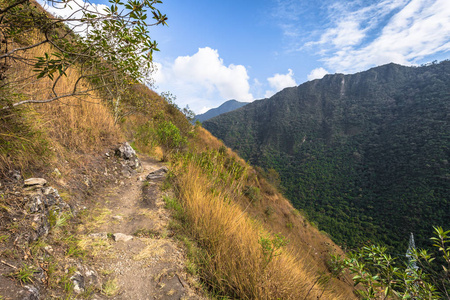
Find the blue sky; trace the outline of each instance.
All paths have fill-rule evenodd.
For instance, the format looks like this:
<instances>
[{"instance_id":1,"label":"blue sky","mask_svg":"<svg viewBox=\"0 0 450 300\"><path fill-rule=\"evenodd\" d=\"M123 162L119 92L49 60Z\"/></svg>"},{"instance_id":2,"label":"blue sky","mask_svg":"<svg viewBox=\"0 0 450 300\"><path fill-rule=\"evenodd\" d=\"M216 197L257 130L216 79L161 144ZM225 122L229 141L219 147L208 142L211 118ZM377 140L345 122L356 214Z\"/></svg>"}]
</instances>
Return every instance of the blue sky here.
<instances>
[{"instance_id":1,"label":"blue sky","mask_svg":"<svg viewBox=\"0 0 450 300\"><path fill-rule=\"evenodd\" d=\"M225 1L205 0L164 0L159 9L168 16L168 27L155 27L151 29L152 38L156 39L161 51L154 54L154 60L158 70L153 74L155 91L170 92L177 97L176 101L181 108L187 105L197 113L202 113L232 98L241 101L250 101L267 97L286 87L298 85L306 81L322 77L327 73L355 73L375 66L393 62L405 65L418 65L436 60L450 59L450 0L356 0L352 1L338 0L229 0Z\"/></svg>"}]
</instances>

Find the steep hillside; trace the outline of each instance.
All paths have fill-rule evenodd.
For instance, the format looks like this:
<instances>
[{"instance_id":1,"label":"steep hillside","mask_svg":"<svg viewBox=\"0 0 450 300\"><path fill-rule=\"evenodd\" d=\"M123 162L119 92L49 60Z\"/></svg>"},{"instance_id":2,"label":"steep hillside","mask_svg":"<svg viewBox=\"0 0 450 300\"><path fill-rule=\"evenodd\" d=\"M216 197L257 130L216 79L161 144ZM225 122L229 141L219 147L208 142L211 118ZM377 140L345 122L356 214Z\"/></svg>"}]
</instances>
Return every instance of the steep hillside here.
<instances>
[{"instance_id":1,"label":"steep hillside","mask_svg":"<svg viewBox=\"0 0 450 300\"><path fill-rule=\"evenodd\" d=\"M221 114L229 112L237 109L248 104L248 102L240 102L233 99L234 100L229 100L220 105L219 107L211 109L204 113L195 116L194 122L197 120L201 122L205 121Z\"/></svg>"},{"instance_id":2,"label":"steep hillside","mask_svg":"<svg viewBox=\"0 0 450 300\"><path fill-rule=\"evenodd\" d=\"M286 195L297 208L307 212L310 218L342 245L353 247L369 240L397 247L398 252L405 250L410 232L414 233L419 244L423 246L431 234L433 225L440 226L447 224L450 217L450 167L448 160L450 153L450 60L422 67L406 67L390 64L352 75L335 74L281 91L269 99L256 101L234 112L219 116L204 123L204 127L253 164L263 167L266 171L272 168L278 172Z\"/></svg>"},{"instance_id":3,"label":"steep hillside","mask_svg":"<svg viewBox=\"0 0 450 300\"><path fill-rule=\"evenodd\" d=\"M26 29L7 31L15 36L7 36L0 49L3 55L17 49L0 71L0 299L141 299L148 294L156 298L179 299L190 290L198 293L188 299L197 299L204 295L219 298L260 299L352 299L354 288L333 272L329 264L329 253L344 255L342 250L310 223L249 165L200 126L192 126L176 106L107 63L101 77L87 76L82 65L88 59L70 61L71 55L59 53L61 49L48 43L40 43L49 22L61 23L51 18L34 2L9 0L0 2L2 25L12 28L20 21L26 20ZM43 103L18 103L35 99L50 99L68 94L72 95ZM47 72L63 59L71 68ZM58 34L65 33L66 27L58 26L51 38L58 42ZM143 173L161 169L162 177ZM73 49L71 36L62 45ZM138 156L124 143L126 139L138 152ZM83 87L82 93L71 93L76 87ZM44 76L34 70L43 65Z\"/></svg>"}]
</instances>

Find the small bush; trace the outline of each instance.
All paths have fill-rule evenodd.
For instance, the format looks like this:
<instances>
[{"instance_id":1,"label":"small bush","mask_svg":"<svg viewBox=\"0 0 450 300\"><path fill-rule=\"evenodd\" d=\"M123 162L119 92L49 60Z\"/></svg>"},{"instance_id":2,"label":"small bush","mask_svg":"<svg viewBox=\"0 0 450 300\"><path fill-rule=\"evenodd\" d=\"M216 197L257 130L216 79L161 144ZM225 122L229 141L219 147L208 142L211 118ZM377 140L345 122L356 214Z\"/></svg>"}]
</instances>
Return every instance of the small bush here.
<instances>
[{"instance_id":1,"label":"small bush","mask_svg":"<svg viewBox=\"0 0 450 300\"><path fill-rule=\"evenodd\" d=\"M254 186L248 186L245 188L244 195L248 197L250 201L254 203L260 201L261 197L259 188Z\"/></svg>"},{"instance_id":2,"label":"small bush","mask_svg":"<svg viewBox=\"0 0 450 300\"><path fill-rule=\"evenodd\" d=\"M156 135L161 146L163 150L163 161L166 161L172 152L177 152L183 148L187 143L186 138L182 137L180 130L173 123L169 121L163 121L158 124L156 131Z\"/></svg>"}]
</instances>

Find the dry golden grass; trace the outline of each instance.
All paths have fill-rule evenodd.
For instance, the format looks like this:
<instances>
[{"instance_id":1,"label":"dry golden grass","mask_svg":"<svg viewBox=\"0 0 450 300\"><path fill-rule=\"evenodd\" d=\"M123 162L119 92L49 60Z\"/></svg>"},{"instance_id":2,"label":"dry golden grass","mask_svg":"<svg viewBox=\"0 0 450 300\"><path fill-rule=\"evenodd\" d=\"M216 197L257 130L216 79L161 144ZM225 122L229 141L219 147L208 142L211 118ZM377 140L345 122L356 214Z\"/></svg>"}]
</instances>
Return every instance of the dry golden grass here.
<instances>
[{"instance_id":1,"label":"dry golden grass","mask_svg":"<svg viewBox=\"0 0 450 300\"><path fill-rule=\"evenodd\" d=\"M208 149L219 149L223 144L220 140L215 137L208 131L202 127L199 126L195 128L196 134L192 141L195 145L197 147L197 151L204 151Z\"/></svg>"},{"instance_id":2,"label":"dry golden grass","mask_svg":"<svg viewBox=\"0 0 450 300\"><path fill-rule=\"evenodd\" d=\"M14 148L16 153L12 156L7 157L4 153L0 153L0 169L15 167L26 169L40 160L35 158L41 156L42 160L50 153L45 153L44 149L40 149L45 144L54 152L67 159L74 153L87 153L100 150L123 139L119 126L115 124L111 113L105 102L92 92L88 95L62 98L46 104L27 104L18 107L21 115L20 122L13 128L2 127L2 136L9 135L14 139ZM37 74L33 70L33 66L26 64L19 60L13 63L5 75L11 81L8 93L15 96L17 100L43 100L53 98L52 87L55 82L47 78L36 79ZM80 75L76 69L72 68L67 71L67 75L60 78L55 86L55 90L59 95L71 92ZM22 53L22 58L31 59L53 51L49 44L45 44ZM89 83L82 80L80 85L81 89L89 89ZM37 40L39 35L29 36L30 40ZM17 115L19 111L11 111L10 114ZM12 123L5 119L5 123ZM27 130L20 129L25 126ZM25 145L27 149L21 150Z\"/></svg>"},{"instance_id":3,"label":"dry golden grass","mask_svg":"<svg viewBox=\"0 0 450 300\"><path fill-rule=\"evenodd\" d=\"M51 138L67 148L84 152L95 150L99 150L106 145L120 138L120 128L115 124L110 111L101 98L91 91L90 95L64 98L56 101L45 104L35 105L36 111L40 113L42 120L42 125L46 130ZM28 98L40 100L51 96L52 81L48 79L40 79L26 84L22 89ZM77 70L72 68L67 71L67 76L62 76L56 85L55 89L58 94L67 94L71 92L80 75ZM49 52L52 50L48 44L42 47L31 49L26 55L32 57L43 56L45 52ZM21 68L21 71L17 70L17 77L25 76L32 76L34 72L30 69ZM89 89L89 84L83 80L81 85L83 89Z\"/></svg>"},{"instance_id":4,"label":"dry golden grass","mask_svg":"<svg viewBox=\"0 0 450 300\"><path fill-rule=\"evenodd\" d=\"M201 275L217 292L239 298L248 299L351 299L353 295L340 296L335 292L331 291L329 286L320 286L317 282L318 276L308 261L291 247L284 247L281 255L276 257L266 265L263 254L260 237L270 235L263 227L253 220L249 216L239 205L232 201L225 201L230 198L218 190L212 191L211 182L196 165L190 164L178 174L179 196L186 213L191 233L207 253L203 262Z\"/></svg>"}]
</instances>

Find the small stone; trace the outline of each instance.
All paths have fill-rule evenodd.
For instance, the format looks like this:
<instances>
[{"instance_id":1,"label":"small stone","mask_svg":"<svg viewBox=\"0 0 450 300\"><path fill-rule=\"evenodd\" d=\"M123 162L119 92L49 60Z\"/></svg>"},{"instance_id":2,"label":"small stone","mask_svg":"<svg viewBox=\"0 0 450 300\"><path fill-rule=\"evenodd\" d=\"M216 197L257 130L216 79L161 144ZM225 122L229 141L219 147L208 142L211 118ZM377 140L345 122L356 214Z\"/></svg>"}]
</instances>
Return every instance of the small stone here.
<instances>
[{"instance_id":1,"label":"small stone","mask_svg":"<svg viewBox=\"0 0 450 300\"><path fill-rule=\"evenodd\" d=\"M53 176L56 177L61 177L62 174L61 173L58 168L55 168L52 173Z\"/></svg>"},{"instance_id":2,"label":"small stone","mask_svg":"<svg viewBox=\"0 0 450 300\"><path fill-rule=\"evenodd\" d=\"M119 221L123 220L123 217L119 215L115 215L117 216L112 216L112 218Z\"/></svg>"},{"instance_id":3,"label":"small stone","mask_svg":"<svg viewBox=\"0 0 450 300\"><path fill-rule=\"evenodd\" d=\"M95 238L106 239L108 238L108 234L106 232L102 232L100 233L93 233L89 234L89 237Z\"/></svg>"},{"instance_id":4,"label":"small stone","mask_svg":"<svg viewBox=\"0 0 450 300\"><path fill-rule=\"evenodd\" d=\"M11 176L14 180L18 181L22 179L22 177L20 171L16 170L13 170L12 172L12 176Z\"/></svg>"},{"instance_id":5,"label":"small stone","mask_svg":"<svg viewBox=\"0 0 450 300\"><path fill-rule=\"evenodd\" d=\"M133 239L133 236L128 235L121 233L116 233L112 235L114 236L113 237L114 241L118 242L120 241L127 242Z\"/></svg>"},{"instance_id":6,"label":"small stone","mask_svg":"<svg viewBox=\"0 0 450 300\"><path fill-rule=\"evenodd\" d=\"M27 285L23 287L26 289L24 297L22 297L22 299L27 300L38 300L40 297L39 291L36 287L28 285Z\"/></svg>"},{"instance_id":7,"label":"small stone","mask_svg":"<svg viewBox=\"0 0 450 300\"><path fill-rule=\"evenodd\" d=\"M90 176L84 175L83 178L84 183L87 187L91 187L92 186L92 182L90 178L88 177Z\"/></svg>"},{"instance_id":8,"label":"small stone","mask_svg":"<svg viewBox=\"0 0 450 300\"><path fill-rule=\"evenodd\" d=\"M53 249L50 245L48 245L44 247L44 249L48 254L52 254L54 250Z\"/></svg>"},{"instance_id":9,"label":"small stone","mask_svg":"<svg viewBox=\"0 0 450 300\"><path fill-rule=\"evenodd\" d=\"M34 185L44 186L47 182L48 181L42 178L29 178L24 181L24 185L27 186L36 186Z\"/></svg>"},{"instance_id":10,"label":"small stone","mask_svg":"<svg viewBox=\"0 0 450 300\"><path fill-rule=\"evenodd\" d=\"M77 272L70 278L73 284L73 289L76 294L80 294L80 293L84 292L85 282L84 276L78 272Z\"/></svg>"}]
</instances>

